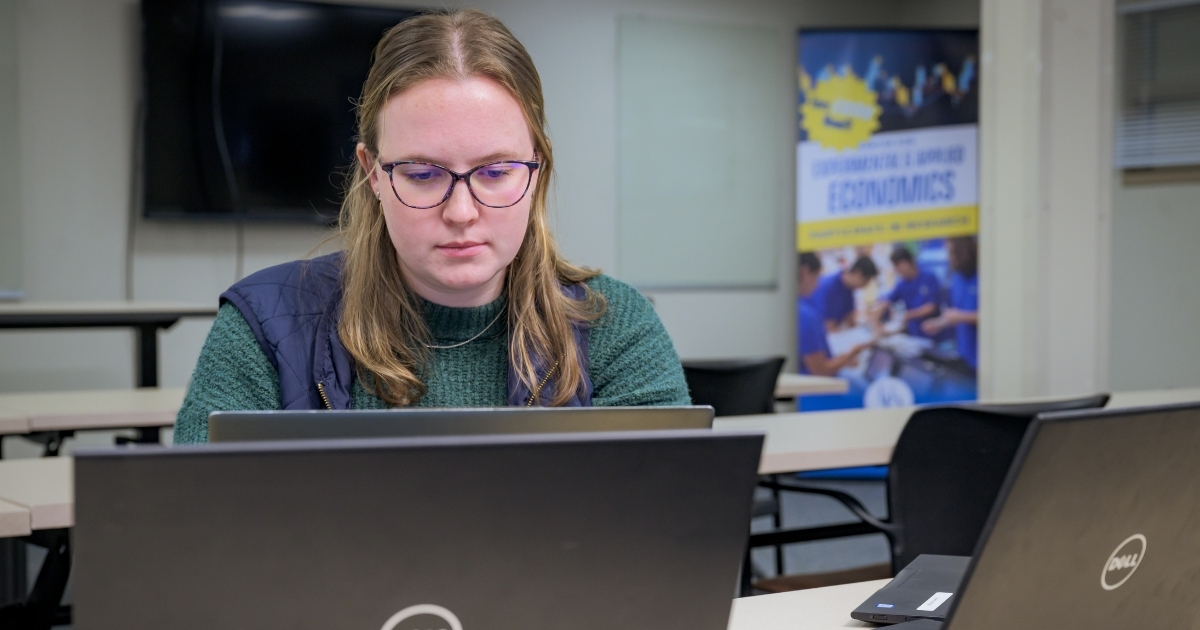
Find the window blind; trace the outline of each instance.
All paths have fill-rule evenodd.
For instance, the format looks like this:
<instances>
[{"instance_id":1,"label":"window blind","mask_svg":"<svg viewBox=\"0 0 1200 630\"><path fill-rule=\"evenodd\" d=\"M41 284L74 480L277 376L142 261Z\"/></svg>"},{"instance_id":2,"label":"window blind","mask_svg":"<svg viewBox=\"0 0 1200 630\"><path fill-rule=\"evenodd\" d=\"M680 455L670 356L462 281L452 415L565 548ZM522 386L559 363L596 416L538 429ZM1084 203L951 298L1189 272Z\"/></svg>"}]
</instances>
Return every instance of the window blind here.
<instances>
[{"instance_id":1,"label":"window blind","mask_svg":"<svg viewBox=\"0 0 1200 630\"><path fill-rule=\"evenodd\" d=\"M1119 6L1123 52L1121 101L1115 151L1118 168L1131 169L1200 165L1200 0L1162 0Z\"/></svg>"}]
</instances>

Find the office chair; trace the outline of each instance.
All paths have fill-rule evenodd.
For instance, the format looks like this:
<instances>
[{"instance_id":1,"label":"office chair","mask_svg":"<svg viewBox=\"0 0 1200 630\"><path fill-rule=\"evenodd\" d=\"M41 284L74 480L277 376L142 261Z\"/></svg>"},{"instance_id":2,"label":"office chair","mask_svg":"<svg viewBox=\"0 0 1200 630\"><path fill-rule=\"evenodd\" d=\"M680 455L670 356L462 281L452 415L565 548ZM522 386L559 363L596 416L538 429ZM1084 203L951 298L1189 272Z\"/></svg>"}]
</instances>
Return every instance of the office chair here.
<instances>
[{"instance_id":1,"label":"office chair","mask_svg":"<svg viewBox=\"0 0 1200 630\"><path fill-rule=\"evenodd\" d=\"M757 359L743 359L682 362L684 373L693 404L713 406L716 416L765 414L774 412L774 394L779 374L785 360L782 356Z\"/></svg>"},{"instance_id":2,"label":"office chair","mask_svg":"<svg viewBox=\"0 0 1200 630\"><path fill-rule=\"evenodd\" d=\"M900 435L889 464L887 481L889 514L885 519L872 515L856 498L842 491L803 483L761 483L781 492L801 492L828 496L840 502L859 519L849 524L787 530L751 535L750 547L770 546L870 533L882 533L888 538L891 554L890 575L894 575L921 554L971 555L1030 422L1039 413L1104 407L1110 397L1106 393L1083 398L1046 402L993 405L963 405L923 408L914 412ZM837 584L838 575L827 574L832 580L823 581L819 575L777 577L755 583L755 589L772 592Z\"/></svg>"}]
</instances>

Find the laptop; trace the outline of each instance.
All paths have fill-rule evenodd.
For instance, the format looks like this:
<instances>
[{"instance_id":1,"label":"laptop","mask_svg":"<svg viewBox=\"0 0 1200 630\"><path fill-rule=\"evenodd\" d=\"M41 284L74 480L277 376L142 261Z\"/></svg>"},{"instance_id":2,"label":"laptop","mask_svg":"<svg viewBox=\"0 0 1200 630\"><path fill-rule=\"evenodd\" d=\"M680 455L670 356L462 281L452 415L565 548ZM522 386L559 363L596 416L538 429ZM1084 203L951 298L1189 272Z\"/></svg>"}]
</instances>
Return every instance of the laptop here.
<instances>
[{"instance_id":1,"label":"laptop","mask_svg":"<svg viewBox=\"0 0 1200 630\"><path fill-rule=\"evenodd\" d=\"M679 406L675 407L649 407L525 408L513 407L491 408L447 408L330 411L217 411L210 414L208 424L209 442L219 442L258 440L327 439L339 438L548 433L685 429L708 429L712 427L714 412L711 406Z\"/></svg>"},{"instance_id":2,"label":"laptop","mask_svg":"<svg viewBox=\"0 0 1200 630\"><path fill-rule=\"evenodd\" d=\"M80 630L255 628L405 630L525 630L529 628L725 630L744 552L764 433L693 431L317 440L81 451L75 457L74 627Z\"/></svg>"},{"instance_id":3,"label":"laptop","mask_svg":"<svg viewBox=\"0 0 1200 630\"><path fill-rule=\"evenodd\" d=\"M921 554L903 569L886 585L861 604L850 616L854 619L880 624L893 624L921 619L943 620L949 607L948 601L959 588L971 557L943 555Z\"/></svg>"},{"instance_id":4,"label":"laptop","mask_svg":"<svg viewBox=\"0 0 1200 630\"><path fill-rule=\"evenodd\" d=\"M1040 415L1030 426L959 589L945 599L945 624L925 619L891 626L895 630L935 628L972 630L1062 628L1116 629L1133 628L1195 628L1200 614L1200 418L1200 402L1150 408L1075 411Z\"/></svg>"}]
</instances>

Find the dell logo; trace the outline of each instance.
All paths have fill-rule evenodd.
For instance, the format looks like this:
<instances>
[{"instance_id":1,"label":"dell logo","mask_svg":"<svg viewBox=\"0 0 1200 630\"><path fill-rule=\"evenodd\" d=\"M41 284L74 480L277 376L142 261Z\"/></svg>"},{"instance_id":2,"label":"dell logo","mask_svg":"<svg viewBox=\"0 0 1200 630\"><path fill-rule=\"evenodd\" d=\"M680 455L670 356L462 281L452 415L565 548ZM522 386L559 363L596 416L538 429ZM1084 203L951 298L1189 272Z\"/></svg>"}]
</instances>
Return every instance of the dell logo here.
<instances>
[{"instance_id":1,"label":"dell logo","mask_svg":"<svg viewBox=\"0 0 1200 630\"><path fill-rule=\"evenodd\" d=\"M1137 569L1145 555L1147 543L1144 534L1135 534L1122 542L1113 552L1105 563L1102 571L1101 580L1102 588L1110 591L1119 587L1127 581Z\"/></svg>"},{"instance_id":2,"label":"dell logo","mask_svg":"<svg viewBox=\"0 0 1200 630\"><path fill-rule=\"evenodd\" d=\"M380 630L419 630L415 628L400 627L401 623L411 618L419 616L430 616L439 619L432 627L428 623L422 624L420 630L463 630L462 624L452 612L443 607L430 604L421 604L408 607L396 613L386 621Z\"/></svg>"}]
</instances>

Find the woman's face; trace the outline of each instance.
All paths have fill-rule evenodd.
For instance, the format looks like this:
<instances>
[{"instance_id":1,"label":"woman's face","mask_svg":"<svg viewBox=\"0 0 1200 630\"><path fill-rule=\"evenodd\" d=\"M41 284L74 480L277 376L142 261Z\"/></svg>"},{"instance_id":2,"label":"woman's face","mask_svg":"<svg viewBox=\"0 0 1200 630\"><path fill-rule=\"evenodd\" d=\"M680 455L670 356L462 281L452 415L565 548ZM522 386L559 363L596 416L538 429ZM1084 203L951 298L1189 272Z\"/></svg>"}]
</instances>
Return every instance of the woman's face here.
<instances>
[{"instance_id":1,"label":"woman's face","mask_svg":"<svg viewBox=\"0 0 1200 630\"><path fill-rule=\"evenodd\" d=\"M464 80L432 79L420 83L392 97L380 113L378 156L372 156L361 143L357 153L383 206L384 217L405 281L418 295L434 303L454 307L480 306L498 298L504 286L505 271L520 249L528 224L532 195L539 171L534 170L527 193L513 206L493 209L478 202L460 179L447 200L426 210L409 207L399 200L379 163L406 161L429 162L462 174L482 164L505 160L536 161L531 134L519 103L501 84L487 77L472 77ZM403 176L398 166L393 176Z\"/></svg>"}]
</instances>

